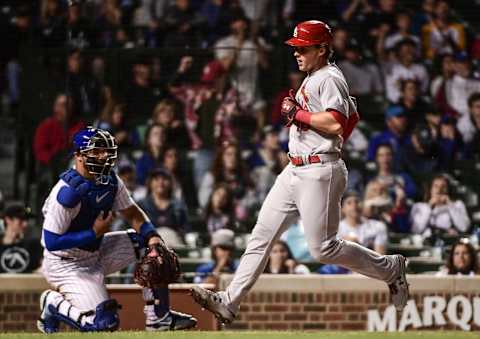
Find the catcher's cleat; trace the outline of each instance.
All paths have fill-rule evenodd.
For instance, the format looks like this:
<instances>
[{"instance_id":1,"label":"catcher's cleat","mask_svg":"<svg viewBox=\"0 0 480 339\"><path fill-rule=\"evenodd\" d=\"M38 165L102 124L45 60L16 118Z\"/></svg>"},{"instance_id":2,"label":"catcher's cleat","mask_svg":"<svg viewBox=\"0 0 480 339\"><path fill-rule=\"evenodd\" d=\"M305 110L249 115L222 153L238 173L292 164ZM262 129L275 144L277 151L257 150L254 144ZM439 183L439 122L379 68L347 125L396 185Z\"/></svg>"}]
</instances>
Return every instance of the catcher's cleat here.
<instances>
[{"instance_id":1,"label":"catcher's cleat","mask_svg":"<svg viewBox=\"0 0 480 339\"><path fill-rule=\"evenodd\" d=\"M213 292L198 286L193 286L191 290L191 294L193 298L202 308L207 310L213 313L222 323L227 324L232 323L236 315L228 307L223 301L222 296L218 293Z\"/></svg>"},{"instance_id":2,"label":"catcher's cleat","mask_svg":"<svg viewBox=\"0 0 480 339\"><path fill-rule=\"evenodd\" d=\"M58 332L59 322L58 320L50 310L49 307L54 307L47 303L47 298L48 294L52 292L51 290L46 290L41 294L40 301L40 309L41 313L39 318L37 321L37 327L41 332L46 334Z\"/></svg>"},{"instance_id":3,"label":"catcher's cleat","mask_svg":"<svg viewBox=\"0 0 480 339\"><path fill-rule=\"evenodd\" d=\"M197 319L190 315L170 310L163 318L155 321L147 321L146 326L146 331L159 331L182 330L186 330L195 327L197 323Z\"/></svg>"},{"instance_id":4,"label":"catcher's cleat","mask_svg":"<svg viewBox=\"0 0 480 339\"><path fill-rule=\"evenodd\" d=\"M389 288L392 301L397 311L402 311L406 305L408 301L409 297L409 285L406 278L406 267L407 259L401 255L395 255L399 261L400 267L400 272L398 276L395 281L389 284Z\"/></svg>"}]
</instances>

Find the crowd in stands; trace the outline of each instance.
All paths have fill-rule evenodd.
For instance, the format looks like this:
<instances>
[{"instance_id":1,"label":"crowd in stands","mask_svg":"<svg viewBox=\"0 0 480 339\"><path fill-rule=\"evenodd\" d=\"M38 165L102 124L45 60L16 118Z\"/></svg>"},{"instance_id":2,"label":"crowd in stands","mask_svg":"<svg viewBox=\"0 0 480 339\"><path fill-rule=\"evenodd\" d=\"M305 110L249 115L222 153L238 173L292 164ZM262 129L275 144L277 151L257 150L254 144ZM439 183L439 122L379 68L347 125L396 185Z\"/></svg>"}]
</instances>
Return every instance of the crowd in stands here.
<instances>
[{"instance_id":1,"label":"crowd in stands","mask_svg":"<svg viewBox=\"0 0 480 339\"><path fill-rule=\"evenodd\" d=\"M287 152L288 133L280 117L280 103L290 88L299 89L304 75L297 70L289 51L282 44L297 22L308 19L322 19L333 28L334 61L343 72L358 103L362 121L344 146L344 158L349 169L348 191L342 201L342 218L338 236L383 253L388 253L389 234L420 235L425 244L433 244L442 236L457 236L461 240L451 249L444 272L448 274L479 272L475 252L478 248L478 218L475 213L480 192L475 177L480 159L480 39L473 22L464 20L463 1L339 0L308 1L296 0L98 0L86 1L43 0L34 5L29 1L7 1L2 11L0 29L11 42L0 63L5 80L0 88L12 112L23 99L20 92L22 61L20 47L26 45L42 50L63 48L68 51L60 63L48 65L54 96L48 115L36 128L32 142L32 153L36 160L35 179L38 185L37 209L60 173L67 168L71 136L81 128L90 125L111 131L119 145L118 174L131 192L133 197L172 246L186 246L186 234L200 231L211 247L212 262L199 267L195 281L214 281L217 273L234 271L237 264L234 254L236 236L250 231L260 207L276 177L288 163ZM300 238L286 234L274 245L265 273L308 273L309 269L301 264L308 256L299 253L305 245ZM156 51L160 52L137 54L123 63L106 56L105 50ZM343 268L325 266L319 268L319 273L347 273ZM116 230L129 227L118 218L111 227ZM287 233L303 228L299 219ZM471 11L480 10L480 5L469 4ZM5 221L12 217L5 209ZM2 243L9 243L7 231Z\"/></svg>"}]
</instances>

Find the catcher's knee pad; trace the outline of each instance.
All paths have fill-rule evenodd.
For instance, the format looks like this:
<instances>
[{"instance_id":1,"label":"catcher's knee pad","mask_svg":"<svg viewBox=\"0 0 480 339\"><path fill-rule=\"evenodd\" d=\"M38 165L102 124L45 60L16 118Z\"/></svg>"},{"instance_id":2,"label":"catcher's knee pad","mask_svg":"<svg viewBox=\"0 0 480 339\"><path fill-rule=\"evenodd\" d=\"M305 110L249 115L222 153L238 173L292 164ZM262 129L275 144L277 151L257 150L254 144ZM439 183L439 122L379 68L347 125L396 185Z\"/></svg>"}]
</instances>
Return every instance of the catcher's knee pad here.
<instances>
[{"instance_id":1,"label":"catcher's knee pad","mask_svg":"<svg viewBox=\"0 0 480 339\"><path fill-rule=\"evenodd\" d=\"M332 239L323 242L317 247L311 249L311 253L312 257L322 263L327 264L335 262L335 256L338 250L341 245L341 239Z\"/></svg>"},{"instance_id":2,"label":"catcher's knee pad","mask_svg":"<svg viewBox=\"0 0 480 339\"><path fill-rule=\"evenodd\" d=\"M114 331L118 329L119 325L119 320L118 309L121 307L115 299L108 299L99 304L96 308L94 322L91 328L95 331Z\"/></svg>"}]
</instances>

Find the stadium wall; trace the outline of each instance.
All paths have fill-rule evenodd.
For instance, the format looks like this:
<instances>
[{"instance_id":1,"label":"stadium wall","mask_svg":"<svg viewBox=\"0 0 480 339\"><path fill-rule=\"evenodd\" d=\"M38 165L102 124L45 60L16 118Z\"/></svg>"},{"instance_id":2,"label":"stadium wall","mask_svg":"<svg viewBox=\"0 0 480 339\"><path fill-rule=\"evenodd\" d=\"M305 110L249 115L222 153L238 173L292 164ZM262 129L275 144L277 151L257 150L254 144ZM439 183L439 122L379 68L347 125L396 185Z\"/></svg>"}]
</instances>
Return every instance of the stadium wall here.
<instances>
[{"instance_id":1,"label":"stadium wall","mask_svg":"<svg viewBox=\"0 0 480 339\"><path fill-rule=\"evenodd\" d=\"M33 274L16 275L12 274L0 274L0 332L16 332L20 331L37 332L36 324L39 314L39 298L41 293L50 287L41 275ZM124 284L111 284L107 286L112 298L116 299L122 306L119 312L120 316L121 330L143 330L145 325L145 317L143 311L144 304L139 286ZM218 330L219 326L214 316L208 312L203 312L199 306L193 302L189 294L191 284L171 284L170 289L170 301L173 308L179 311L192 314L198 319L197 330ZM205 284L206 288L213 288L213 285Z\"/></svg>"},{"instance_id":2,"label":"stadium wall","mask_svg":"<svg viewBox=\"0 0 480 339\"><path fill-rule=\"evenodd\" d=\"M424 275L409 275L411 299L403 312L398 313L389 302L389 292L386 284L358 275L333 276L263 275L242 304L237 320L227 329L248 330L358 330L381 331L399 331L417 329L439 329L475 331L480 330L480 277L439 277ZM224 275L219 288L225 287L232 277Z\"/></svg>"},{"instance_id":3,"label":"stadium wall","mask_svg":"<svg viewBox=\"0 0 480 339\"><path fill-rule=\"evenodd\" d=\"M389 302L389 293L385 284L360 276L353 275L343 276L320 276L264 275L247 296L237 320L225 328L235 330L350 330L395 331L418 329L442 329L471 331L480 329L480 277L436 277L424 275L409 275L412 298L404 311L398 314ZM0 275L0 331L37 331L35 326L39 311L38 300L41 292L49 286L40 275ZM144 323L143 306L139 287L132 285L107 285L113 297L117 298L124 307L120 312L122 329L141 329ZM199 329L210 330L220 329L217 322L209 312L203 311L193 302L188 294L189 284L172 285L172 305L178 310L194 314L199 320ZM232 276L226 275L221 278L220 289L227 285Z\"/></svg>"}]
</instances>

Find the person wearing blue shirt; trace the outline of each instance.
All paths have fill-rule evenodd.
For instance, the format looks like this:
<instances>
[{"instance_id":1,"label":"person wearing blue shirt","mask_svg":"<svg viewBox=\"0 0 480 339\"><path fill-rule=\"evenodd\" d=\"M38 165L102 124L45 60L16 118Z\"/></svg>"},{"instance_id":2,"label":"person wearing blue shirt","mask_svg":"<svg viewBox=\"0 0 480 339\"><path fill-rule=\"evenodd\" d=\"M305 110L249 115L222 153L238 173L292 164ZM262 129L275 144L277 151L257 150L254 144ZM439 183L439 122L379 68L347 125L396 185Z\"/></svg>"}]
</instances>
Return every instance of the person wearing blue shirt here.
<instances>
[{"instance_id":1,"label":"person wearing blue shirt","mask_svg":"<svg viewBox=\"0 0 480 339\"><path fill-rule=\"evenodd\" d=\"M382 132L375 135L370 139L367 154L367 161L374 161L378 146L385 144L389 144L392 148L394 155L394 168L398 169L400 165L399 150L402 146L406 144L409 139L409 135L407 132L408 122L404 108L398 105L393 105L388 108L385 113L386 124L387 128Z\"/></svg>"}]
</instances>

